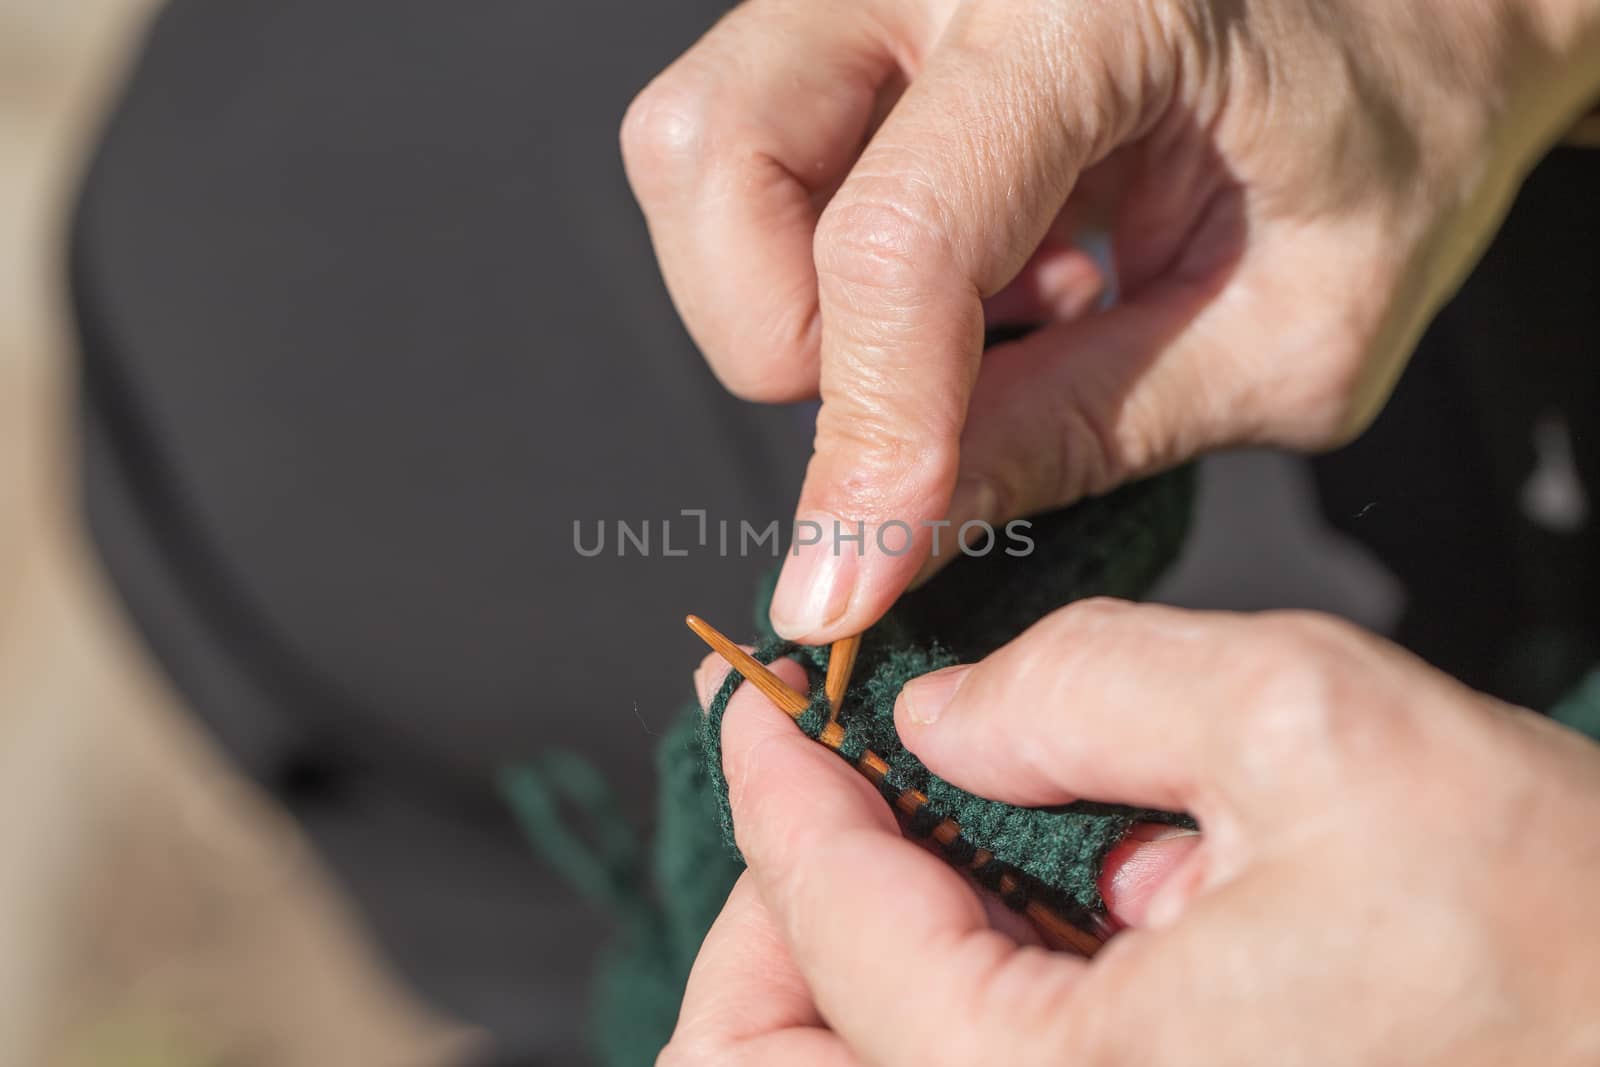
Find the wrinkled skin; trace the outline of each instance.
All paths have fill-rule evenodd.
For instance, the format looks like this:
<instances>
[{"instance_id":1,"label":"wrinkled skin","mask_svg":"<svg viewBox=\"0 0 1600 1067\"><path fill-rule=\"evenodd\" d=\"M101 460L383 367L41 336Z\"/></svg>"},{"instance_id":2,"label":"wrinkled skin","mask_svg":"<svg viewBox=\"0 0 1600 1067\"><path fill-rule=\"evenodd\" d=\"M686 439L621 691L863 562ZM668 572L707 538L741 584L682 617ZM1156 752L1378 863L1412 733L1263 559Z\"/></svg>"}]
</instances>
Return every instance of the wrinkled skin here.
<instances>
[{"instance_id":1,"label":"wrinkled skin","mask_svg":"<svg viewBox=\"0 0 1600 1067\"><path fill-rule=\"evenodd\" d=\"M1580 0L748 0L638 95L622 126L623 154L677 308L722 380L738 394L767 402L821 395L816 446L796 514L825 524L908 522L920 536L905 555L807 550L789 561L773 602L772 621L783 636L819 644L870 626L929 562L930 520L1005 520L1053 507L1216 446L1253 441L1313 449L1343 442L1373 417L1427 321L1465 275L1530 165L1600 90L1600 1ZM1080 244L1102 234L1114 250L1120 305L1094 311L1108 278ZM1028 338L979 359L987 320L1046 325Z\"/></svg>"},{"instance_id":2,"label":"wrinkled skin","mask_svg":"<svg viewBox=\"0 0 1600 1067\"><path fill-rule=\"evenodd\" d=\"M828 539L787 559L771 614L782 635L816 644L867 628L933 560L927 522L1026 516L1224 444L1265 442L1312 450L1345 441L1372 419L1427 321L1469 270L1529 167L1600 90L1600 0L748 0L641 93L623 123L623 154L675 302L723 382L753 400L823 399L798 518L916 527L913 552L834 554ZM1589 741L1461 687L1383 642L1331 621L1299 616L1236 617L1095 602L1065 608L983 663L919 679L904 691L898 725L932 770L971 790L1021 804L1081 797L1192 810L1202 835L1130 842L1110 859L1104 889L1127 931L1091 964L1050 953L937 859L901 838L881 798L750 691L740 691L725 720L725 758L747 871L704 945L664 1064L693 1064L1562 1064L1600 1061L1600 753ZM986 323L1042 327L981 357Z\"/></svg>"},{"instance_id":3,"label":"wrinkled skin","mask_svg":"<svg viewBox=\"0 0 1600 1067\"><path fill-rule=\"evenodd\" d=\"M750 864L701 950L664 1065L1174 1064L1571 1065L1600 1060L1600 908L1600 747L1540 717L1472 692L1389 644L1342 623L1312 615L1241 616L1092 600L1060 610L981 664L935 673L909 683L896 710L901 734L931 769L969 789L1020 804L1056 804L1079 796L1192 810L1203 833L1121 847L1104 882L1114 910L1130 926L1091 963L1045 950L945 864L901 836L883 801L838 759L805 738L750 686L737 692L724 722L725 756L739 843ZM701 688L719 681L707 663Z\"/></svg>"}]
</instances>

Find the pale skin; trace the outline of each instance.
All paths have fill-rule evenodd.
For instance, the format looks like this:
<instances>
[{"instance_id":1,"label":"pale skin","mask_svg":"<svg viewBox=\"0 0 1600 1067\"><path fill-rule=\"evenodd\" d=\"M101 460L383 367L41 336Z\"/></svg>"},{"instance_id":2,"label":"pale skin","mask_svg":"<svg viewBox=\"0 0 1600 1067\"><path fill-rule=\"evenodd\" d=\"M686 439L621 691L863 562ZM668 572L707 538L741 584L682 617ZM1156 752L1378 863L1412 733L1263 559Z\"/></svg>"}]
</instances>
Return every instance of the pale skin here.
<instances>
[{"instance_id":1,"label":"pale skin","mask_svg":"<svg viewBox=\"0 0 1600 1067\"><path fill-rule=\"evenodd\" d=\"M1529 167L1600 94L1600 0L748 0L640 94L623 125L624 156L678 310L726 385L757 401L822 397L815 447L796 516L830 525L910 523L920 538L909 554L803 551L786 563L771 615L782 635L817 644L869 627L916 577L934 567L926 521L1005 520L1057 506L1226 444L1332 447L1360 431L1382 404L1422 329L1477 259ZM729 714L726 757L748 872L704 946L666 1062L784 1063L1157 1062L1224 1062L1578 1063L1600 1058L1598 944L1600 757L1592 744L1459 686L1371 636L1300 615L1247 618L1091 603L1056 614L968 674L937 723L916 722L950 674L912 683L899 708L906 741L938 773L983 794L1032 805L1078 796L1192 810L1204 834L1128 848L1107 875L1112 908L1133 928L1089 966L1044 952L933 857L900 840L881 800L751 693ZM1110 242L1118 303L1098 309L1110 279L1081 247L1094 234ZM981 354L985 324L1040 325L1027 339Z\"/></svg>"},{"instance_id":2,"label":"pale skin","mask_svg":"<svg viewBox=\"0 0 1600 1067\"><path fill-rule=\"evenodd\" d=\"M765 402L821 395L817 435L796 518L849 528L904 521L919 535L908 553L804 551L786 563L771 621L783 636L820 644L869 627L922 569L936 520L1001 522L1047 509L1221 445L1256 441L1313 449L1346 441L1376 413L1425 323L1469 269L1529 166L1600 93L1600 0L748 0L638 95L622 126L623 155L677 308L721 379L738 394ZM1121 301L1113 311L1087 314L1105 280L1074 242L1086 228L1110 234ZM1045 323L1033 336L979 358L987 304L990 319Z\"/></svg>"},{"instance_id":3,"label":"pale skin","mask_svg":"<svg viewBox=\"0 0 1600 1067\"><path fill-rule=\"evenodd\" d=\"M752 687L740 688L724 719L725 757L739 845L750 863L698 957L663 1065L1240 1064L1589 1064L1600 1058L1600 909L1600 747L1542 718L1471 691L1382 640L1314 614L1243 616L1091 600L1061 610L982 663L928 675L907 685L895 711L901 735L932 769L969 789L1019 804L1055 804L1080 796L1193 811L1204 833L1123 849L1104 881L1115 912L1130 925L1091 963L1035 947L939 859L903 838L883 801L838 758L807 739ZM717 666L707 662L702 693L715 686Z\"/></svg>"}]
</instances>

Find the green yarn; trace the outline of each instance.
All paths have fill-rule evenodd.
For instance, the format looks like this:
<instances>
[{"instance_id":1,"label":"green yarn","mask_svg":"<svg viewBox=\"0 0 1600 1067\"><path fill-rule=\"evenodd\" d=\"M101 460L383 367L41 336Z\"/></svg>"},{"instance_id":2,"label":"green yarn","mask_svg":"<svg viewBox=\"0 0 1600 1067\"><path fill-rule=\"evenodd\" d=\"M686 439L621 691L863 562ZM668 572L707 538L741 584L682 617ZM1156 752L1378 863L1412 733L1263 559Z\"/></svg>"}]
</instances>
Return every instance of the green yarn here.
<instances>
[{"instance_id":1,"label":"green yarn","mask_svg":"<svg viewBox=\"0 0 1600 1067\"><path fill-rule=\"evenodd\" d=\"M690 704L677 725L665 738L658 753L659 808L653 858L665 925L674 957L686 972L743 866L724 846L709 777L698 753L702 715L697 704Z\"/></svg>"},{"instance_id":2,"label":"green yarn","mask_svg":"<svg viewBox=\"0 0 1600 1067\"><path fill-rule=\"evenodd\" d=\"M722 844L708 781L698 755L699 707L689 704L674 727L663 737L657 755L657 826L651 854L654 892L650 904L633 915L614 946L598 962L591 1011L597 1060L608 1067L630 1067L652 1063L674 1028L687 976L703 940L743 868Z\"/></svg>"},{"instance_id":3,"label":"green yarn","mask_svg":"<svg viewBox=\"0 0 1600 1067\"><path fill-rule=\"evenodd\" d=\"M1088 804L1034 811L977 798L931 775L899 744L891 718L895 697L908 679L942 666L979 659L1016 636L1044 614L1075 599L1097 595L1139 597L1175 556L1186 530L1193 490L1192 472L1184 468L1034 520L1028 533L1036 547L1026 558L996 553L956 560L923 587L908 594L865 636L840 721L847 729L847 755L869 747L889 761L897 788L918 787L929 797L929 808L956 818L969 836L1066 905L1100 907L1096 878L1100 858L1136 818L1174 818ZM592 999L596 1054L607 1067L648 1065L670 1037L689 970L701 942L742 868L730 843L732 828L720 755L721 715L737 682L728 682L707 716L691 705L658 749L658 823L648 865L614 828L589 779L563 764L537 766L506 774L502 788L533 842L581 891L618 909L624 927L597 967ZM775 574L757 597L758 658L793 654L819 679L827 664L826 648L795 648L773 638L765 619ZM596 843L592 852L583 848L583 836L551 826L564 820L563 805L587 821ZM815 737L827 718L818 698L800 726Z\"/></svg>"},{"instance_id":4,"label":"green yarn","mask_svg":"<svg viewBox=\"0 0 1600 1067\"><path fill-rule=\"evenodd\" d=\"M568 752L550 752L500 774L500 789L530 840L551 864L562 870L569 883L586 898L600 900L620 914L636 913L644 902L640 890L639 849L634 831L614 805L614 793L602 776L587 762Z\"/></svg>"},{"instance_id":5,"label":"green yarn","mask_svg":"<svg viewBox=\"0 0 1600 1067\"><path fill-rule=\"evenodd\" d=\"M1178 821L1172 814L1090 805L1045 810L1020 808L976 797L932 775L901 745L893 723L894 698L909 679L952 664L980 659L1020 634L1038 618L1071 601L1097 595L1137 597L1158 577L1179 550L1187 525L1193 490L1192 472L1187 468L1122 488L1036 520L1030 532L1036 551L1023 558L997 553L958 560L923 587L904 596L876 627L865 634L840 717L848 741L840 754L852 760L869 748L889 763L896 791L914 787L927 794L933 815L960 823L970 844L993 851L998 858L1089 909L1101 908L1097 878L1100 860L1136 820ZM701 747L705 775L715 795L723 838L733 847L732 822L720 758L722 714L740 679L731 674L705 716ZM799 726L816 738L828 716L820 691L828 657L826 648L797 648L778 641L764 625L765 639L757 648L758 660L788 655L812 669L814 706ZM764 602L758 611L758 622L766 619Z\"/></svg>"},{"instance_id":6,"label":"green yarn","mask_svg":"<svg viewBox=\"0 0 1600 1067\"><path fill-rule=\"evenodd\" d=\"M1178 471L1038 519L1030 531L1037 548L1030 557L961 558L921 589L907 594L865 638L840 718L847 735L841 754L854 759L867 747L889 761L896 787L922 789L932 812L956 819L968 837L1066 902L1091 909L1101 907L1096 878L1105 852L1137 820L1175 821L1172 814L1082 803L1051 809L1021 809L975 797L930 774L900 745L893 726L893 703L905 681L941 667L982 658L1050 611L1073 600L1094 595L1139 596L1174 557L1185 533L1192 492L1191 472ZM738 681L727 681L705 716L691 704L658 747L658 824L647 856L610 806L597 775L571 758L549 757L504 775L503 790L537 848L586 896L604 903L622 919L622 930L597 965L591 1000L595 1053L605 1067L638 1067L651 1063L672 1032L689 970L699 947L742 868L735 851L720 754L722 715ZM805 665L813 680L813 706L799 725L814 738L827 720L819 689L829 650L797 647L775 639L767 625L767 609L776 573L765 581L755 604L759 660L788 655ZM1600 740L1600 676L1600 669L1552 713L1559 720Z\"/></svg>"},{"instance_id":7,"label":"green yarn","mask_svg":"<svg viewBox=\"0 0 1600 1067\"><path fill-rule=\"evenodd\" d=\"M647 874L635 839L600 789L600 777L585 762L564 754L552 754L501 775L501 791L536 849L587 899L598 901L621 920L622 930L597 961L589 996L590 1026L596 1059L609 1067L633 1067L651 1063L673 1030L687 975L703 939L742 868L723 845L711 792L698 753L701 714L697 706L688 706L657 750L657 826ZM568 826L575 815L589 830L578 835Z\"/></svg>"},{"instance_id":8,"label":"green yarn","mask_svg":"<svg viewBox=\"0 0 1600 1067\"><path fill-rule=\"evenodd\" d=\"M1018 807L973 795L932 774L901 743L894 725L894 705L901 688L914 677L957 663L956 657L937 646L882 649L865 642L855 670L862 680L847 692L838 719L846 734L837 754L852 763L869 749L890 765L884 788L889 797L913 788L928 797L929 829L940 820L951 818L963 828L963 857L975 847L990 851L1006 867L1027 875L1049 892L1035 894L1066 900L1085 910L1103 911L1097 876L1106 853L1139 820L1193 825L1172 813L1086 803L1039 809ZM728 703L743 681L733 673L712 700L700 732L703 765L717 802L718 821L729 849L735 849L726 781L721 772L721 723ZM786 655L805 665L813 675L813 705L799 721L800 729L815 740L830 719L820 688L826 669L826 650L770 641L757 648L756 657L764 663Z\"/></svg>"},{"instance_id":9,"label":"green yarn","mask_svg":"<svg viewBox=\"0 0 1600 1067\"><path fill-rule=\"evenodd\" d=\"M1551 717L1573 729L1600 742L1600 668L1597 668L1577 687L1551 711Z\"/></svg>"}]
</instances>

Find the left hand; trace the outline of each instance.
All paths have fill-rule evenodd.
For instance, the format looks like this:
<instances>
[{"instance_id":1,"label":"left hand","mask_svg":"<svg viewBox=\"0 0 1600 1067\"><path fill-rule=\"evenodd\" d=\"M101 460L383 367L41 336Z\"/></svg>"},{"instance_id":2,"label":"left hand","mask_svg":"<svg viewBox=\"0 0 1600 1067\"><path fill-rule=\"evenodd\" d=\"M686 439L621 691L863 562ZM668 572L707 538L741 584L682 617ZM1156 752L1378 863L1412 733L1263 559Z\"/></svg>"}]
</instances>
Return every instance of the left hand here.
<instances>
[{"instance_id":1,"label":"left hand","mask_svg":"<svg viewBox=\"0 0 1600 1067\"><path fill-rule=\"evenodd\" d=\"M1320 450L1350 439L1377 413L1427 322L1472 268L1529 169L1600 89L1600 2L1576 0L745 0L637 97L622 128L623 157L676 307L723 382L749 400L823 399L796 517L819 533L798 538L772 597L771 623L782 636L817 644L863 630L888 610L929 557L938 521L1003 523L1052 509L1219 447L1252 442ZM984 356L985 325L1042 327ZM911 528L901 552L877 541L891 522ZM1120 296L1114 308L1091 312L1108 286ZM949 537L934 565L958 555ZM865 525L865 543L838 540Z\"/></svg>"},{"instance_id":2,"label":"left hand","mask_svg":"<svg viewBox=\"0 0 1600 1067\"><path fill-rule=\"evenodd\" d=\"M1387 643L1332 620L1300 615L1233 616L1091 600L1058 611L981 664L938 672L908 684L897 712L902 736L934 771L976 792L1020 804L1053 804L1079 797L1192 811L1205 833L1124 850L1107 886L1113 911L1131 926L1091 963L1038 949L1009 916L998 921L958 873L901 835L886 805L866 783L747 687L734 698L724 725L724 754L740 847L750 864L701 949L664 1064L1196 1063L1209 1063L1576 1064L1600 1057L1600 913L1591 905L1600 879L1600 748L1550 722L1468 690Z\"/></svg>"}]
</instances>

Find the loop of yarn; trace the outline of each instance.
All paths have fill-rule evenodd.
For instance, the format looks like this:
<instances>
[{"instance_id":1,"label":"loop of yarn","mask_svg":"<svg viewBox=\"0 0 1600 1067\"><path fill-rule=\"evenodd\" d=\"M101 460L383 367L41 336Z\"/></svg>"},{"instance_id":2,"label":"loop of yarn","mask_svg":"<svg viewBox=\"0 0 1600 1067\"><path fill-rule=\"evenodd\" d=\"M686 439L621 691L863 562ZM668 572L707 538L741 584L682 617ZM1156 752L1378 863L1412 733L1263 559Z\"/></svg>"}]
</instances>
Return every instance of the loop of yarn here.
<instances>
[{"instance_id":1,"label":"loop of yarn","mask_svg":"<svg viewBox=\"0 0 1600 1067\"><path fill-rule=\"evenodd\" d=\"M890 762L889 789L922 789L930 804L910 820L914 830L949 815L965 832L945 850L952 864L969 868L979 841L1004 861L1086 905L1099 905L1096 877L1103 854L1135 819L1174 816L1085 803L1045 810L1018 809L973 797L933 776L897 741L892 718L894 699L909 678L955 661L980 658L1050 611L1071 600L1094 595L1138 596L1174 556L1183 539L1193 486L1192 473L1180 470L1040 518L1031 531L1038 550L1026 558L963 559L905 598L867 637L841 714L847 733L839 754L854 762L868 748ZM555 778L577 789L550 793L544 764L502 782L534 844L586 893L613 906L627 918L622 935L597 966L592 1001L597 1059L608 1067L632 1067L651 1062L672 1031L687 975L700 943L742 868L729 848L732 826L721 759L721 716L738 682L734 678L719 693L708 716L689 706L658 748L658 819L648 865L611 825L596 832L594 780L556 765ZM1557 718L1600 739L1600 677L1600 670L1558 710ZM790 655L807 667L815 683L827 666L828 649L798 647L770 638L756 656L765 662ZM829 717L814 683L812 704L800 726L816 738ZM754 605L757 630L764 630L774 571ZM550 834L551 826L568 821L575 808L590 830ZM990 863L987 877L995 888L1001 868Z\"/></svg>"},{"instance_id":2,"label":"loop of yarn","mask_svg":"<svg viewBox=\"0 0 1600 1067\"><path fill-rule=\"evenodd\" d=\"M966 868L979 848L993 854L996 861L967 872L992 889L1007 872L1019 873L1041 893L1093 911L1104 910L1097 879L1104 856L1137 821L1194 825L1183 815L1169 812L1084 803L1042 809L1021 807L976 796L934 775L900 742L892 712L900 689L914 677L955 664L956 658L936 644L929 648L884 646L868 635L857 660L861 680L848 689L837 719L845 737L836 753L853 764L869 749L889 764L881 789L890 801L908 789L920 790L929 800L912 818L908 829L923 836L948 817L962 827L962 836L944 851L951 862ZM714 795L725 843L738 855L721 756L722 720L731 697L743 680L732 672L711 703L701 726L702 765ZM758 647L753 655L764 664L786 656L803 664L817 683L826 668L826 649L771 640ZM812 705L796 723L804 733L816 740L830 719L825 698L814 683ZM1007 904L1020 910L1029 894L1021 889L1005 895Z\"/></svg>"},{"instance_id":3,"label":"loop of yarn","mask_svg":"<svg viewBox=\"0 0 1600 1067\"><path fill-rule=\"evenodd\" d=\"M927 819L948 815L1019 871L1066 890L1062 899L1098 904L1094 882L1100 857L1136 815L1116 810L1075 805L1069 817L992 805L936 779L899 745L893 729L892 702L907 679L956 659L972 662L1010 640L1043 615L1074 599L1094 595L1139 596L1174 556L1184 537L1193 489L1192 472L1181 469L1038 518L1027 529L1034 551L958 559L924 586L907 594L866 638L843 711L849 722L843 755L852 760L868 747L890 763L890 788L918 787L930 798ZM608 1067L634 1067L652 1061L672 1030L690 964L741 868L728 847L732 826L720 750L721 715L735 683L728 683L709 717L689 707L658 749L658 820L648 864L635 893L598 892L599 899L638 909L597 968L592 1000L597 1059ZM557 866L589 886L597 868L542 830L565 815L534 792L533 810L524 809L524 828ZM797 648L769 639L757 658L796 657L818 680L828 661L826 648ZM816 737L828 719L815 684L812 704L801 725ZM974 843L961 837L946 850L953 863L968 868L974 859ZM774 571L754 605L757 631L765 631ZM986 865L996 880L1003 868Z\"/></svg>"},{"instance_id":4,"label":"loop of yarn","mask_svg":"<svg viewBox=\"0 0 1600 1067\"><path fill-rule=\"evenodd\" d=\"M605 901L619 914L642 914L645 903L641 886L642 858L634 830L616 807L614 790L592 765L571 753L548 752L525 764L501 772L500 788L525 834L583 896Z\"/></svg>"}]
</instances>

